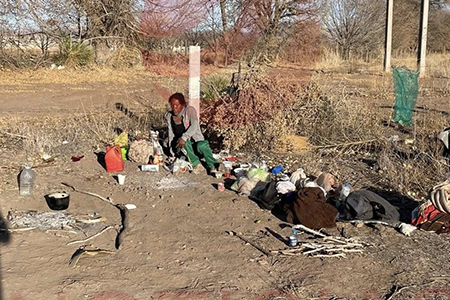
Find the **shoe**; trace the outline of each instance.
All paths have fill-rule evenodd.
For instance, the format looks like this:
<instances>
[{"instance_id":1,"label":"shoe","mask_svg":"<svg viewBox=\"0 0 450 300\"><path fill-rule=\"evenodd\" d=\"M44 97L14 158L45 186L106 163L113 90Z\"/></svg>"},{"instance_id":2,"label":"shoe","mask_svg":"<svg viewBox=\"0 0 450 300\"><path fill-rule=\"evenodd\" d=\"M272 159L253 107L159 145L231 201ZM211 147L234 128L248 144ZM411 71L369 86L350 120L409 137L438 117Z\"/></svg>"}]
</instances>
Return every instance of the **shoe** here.
<instances>
[{"instance_id":1,"label":"shoe","mask_svg":"<svg viewBox=\"0 0 450 300\"><path fill-rule=\"evenodd\" d=\"M200 174L204 172L205 172L205 168L203 167L201 163L193 167L192 173L193 172L195 174Z\"/></svg>"}]
</instances>

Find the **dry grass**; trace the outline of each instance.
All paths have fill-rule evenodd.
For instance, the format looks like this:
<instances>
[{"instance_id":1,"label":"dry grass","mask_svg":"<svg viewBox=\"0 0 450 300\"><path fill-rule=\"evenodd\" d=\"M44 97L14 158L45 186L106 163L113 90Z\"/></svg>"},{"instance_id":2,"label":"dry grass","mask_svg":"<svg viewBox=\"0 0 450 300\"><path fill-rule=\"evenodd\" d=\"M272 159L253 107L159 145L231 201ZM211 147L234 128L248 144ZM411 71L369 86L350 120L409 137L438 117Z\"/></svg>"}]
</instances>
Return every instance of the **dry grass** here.
<instances>
[{"instance_id":1,"label":"dry grass","mask_svg":"<svg viewBox=\"0 0 450 300\"><path fill-rule=\"evenodd\" d=\"M445 54L435 53L428 53L426 59L426 77L439 77L450 78L450 53ZM405 66L412 70L417 70L417 56L413 55L402 57L397 58L393 57L392 65L397 66Z\"/></svg>"},{"instance_id":2,"label":"dry grass","mask_svg":"<svg viewBox=\"0 0 450 300\"><path fill-rule=\"evenodd\" d=\"M383 60L384 54L380 53L377 58L367 62L359 58L355 58L348 61L343 60L336 52L325 48L320 61L315 64L316 69L340 71L343 71L347 73L356 73L360 72L369 73L377 72L379 73L383 71ZM450 78L450 53L428 53L426 59L426 77ZM405 66L412 70L417 70L417 55L411 54L412 55L393 56L391 64L393 66Z\"/></svg>"},{"instance_id":3,"label":"dry grass","mask_svg":"<svg viewBox=\"0 0 450 300\"><path fill-rule=\"evenodd\" d=\"M106 82L129 83L137 79L156 77L155 74L148 72L143 68L125 69L99 68L73 69L68 68L60 70L46 68L42 68L37 70L31 70L27 69L15 71L13 70L5 70L0 72L0 85L10 85L19 86L37 84L78 84L90 82Z\"/></svg>"}]
</instances>

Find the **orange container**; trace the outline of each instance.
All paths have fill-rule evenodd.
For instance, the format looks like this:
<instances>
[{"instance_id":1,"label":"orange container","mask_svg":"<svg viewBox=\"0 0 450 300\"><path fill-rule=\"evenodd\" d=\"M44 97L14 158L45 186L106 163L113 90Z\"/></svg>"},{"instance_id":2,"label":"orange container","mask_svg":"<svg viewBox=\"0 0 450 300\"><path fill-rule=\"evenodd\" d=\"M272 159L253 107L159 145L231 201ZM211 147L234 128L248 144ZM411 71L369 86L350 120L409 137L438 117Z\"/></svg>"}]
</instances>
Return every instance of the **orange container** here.
<instances>
[{"instance_id":1,"label":"orange container","mask_svg":"<svg viewBox=\"0 0 450 300\"><path fill-rule=\"evenodd\" d=\"M124 167L124 163L123 161L122 154L120 146L117 145L112 147L108 146L106 148L105 160L106 170L109 172L114 172L123 171Z\"/></svg>"}]
</instances>

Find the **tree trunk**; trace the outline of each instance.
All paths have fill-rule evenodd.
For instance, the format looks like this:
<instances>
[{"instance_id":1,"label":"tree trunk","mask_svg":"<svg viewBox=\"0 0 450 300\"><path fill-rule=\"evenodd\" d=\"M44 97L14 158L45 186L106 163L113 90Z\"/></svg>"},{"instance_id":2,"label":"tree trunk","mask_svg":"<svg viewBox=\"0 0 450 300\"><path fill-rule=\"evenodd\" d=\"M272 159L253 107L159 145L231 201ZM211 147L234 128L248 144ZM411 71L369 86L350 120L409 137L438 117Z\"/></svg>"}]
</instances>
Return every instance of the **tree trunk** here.
<instances>
[{"instance_id":1,"label":"tree trunk","mask_svg":"<svg viewBox=\"0 0 450 300\"><path fill-rule=\"evenodd\" d=\"M229 47L228 32L227 27L228 29L226 10L226 0L220 0L220 5L222 24L223 30L223 34L225 47L225 51L224 66L227 67L228 63L228 53Z\"/></svg>"}]
</instances>

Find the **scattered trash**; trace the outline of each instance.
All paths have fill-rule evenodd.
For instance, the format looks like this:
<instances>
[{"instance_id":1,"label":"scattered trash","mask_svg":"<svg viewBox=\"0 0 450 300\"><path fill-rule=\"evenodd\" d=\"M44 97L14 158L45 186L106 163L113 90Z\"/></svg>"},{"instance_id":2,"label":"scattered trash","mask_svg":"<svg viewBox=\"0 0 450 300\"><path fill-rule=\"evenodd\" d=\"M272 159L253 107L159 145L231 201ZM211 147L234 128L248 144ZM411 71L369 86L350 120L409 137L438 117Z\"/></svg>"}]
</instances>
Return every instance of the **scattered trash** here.
<instances>
[{"instance_id":1,"label":"scattered trash","mask_svg":"<svg viewBox=\"0 0 450 300\"><path fill-rule=\"evenodd\" d=\"M342 187L339 197L339 199L341 202L345 201L350 193L351 189L350 185L349 183L345 183Z\"/></svg>"},{"instance_id":2,"label":"scattered trash","mask_svg":"<svg viewBox=\"0 0 450 300\"><path fill-rule=\"evenodd\" d=\"M222 178L223 174L219 172L216 172L215 175L216 178L218 179Z\"/></svg>"},{"instance_id":3,"label":"scattered trash","mask_svg":"<svg viewBox=\"0 0 450 300\"><path fill-rule=\"evenodd\" d=\"M419 72L410 70L405 67L393 67L393 73L395 96L394 112L393 116L393 120L403 126L407 126L412 125L412 117L415 105L416 105L418 93L419 88L418 81Z\"/></svg>"},{"instance_id":4,"label":"scattered trash","mask_svg":"<svg viewBox=\"0 0 450 300\"><path fill-rule=\"evenodd\" d=\"M450 150L450 127L448 128L447 128L438 134L437 138L443 142L446 148Z\"/></svg>"},{"instance_id":5,"label":"scattered trash","mask_svg":"<svg viewBox=\"0 0 450 300\"><path fill-rule=\"evenodd\" d=\"M61 143L64 145L68 144L69 142L65 140Z\"/></svg>"},{"instance_id":6,"label":"scattered trash","mask_svg":"<svg viewBox=\"0 0 450 300\"><path fill-rule=\"evenodd\" d=\"M159 134L158 131L151 131L151 135L153 150L153 164L164 164L164 155L162 147L159 142L158 139Z\"/></svg>"},{"instance_id":7,"label":"scattered trash","mask_svg":"<svg viewBox=\"0 0 450 300\"><path fill-rule=\"evenodd\" d=\"M301 180L307 178L306 174L304 173L304 169L302 168L300 168L291 174L290 178L290 182L294 184L298 190L301 186Z\"/></svg>"},{"instance_id":8,"label":"scattered trash","mask_svg":"<svg viewBox=\"0 0 450 300\"><path fill-rule=\"evenodd\" d=\"M235 168L233 171L233 172L238 179L244 176L245 174L245 172L243 168Z\"/></svg>"},{"instance_id":9,"label":"scattered trash","mask_svg":"<svg viewBox=\"0 0 450 300\"><path fill-rule=\"evenodd\" d=\"M148 164L144 165L141 165L140 167L141 171L148 172L159 172L159 166L158 164L154 165L156 164Z\"/></svg>"},{"instance_id":10,"label":"scattered trash","mask_svg":"<svg viewBox=\"0 0 450 300\"><path fill-rule=\"evenodd\" d=\"M255 220L255 224L260 224L262 222L261 219L257 219L259 220Z\"/></svg>"},{"instance_id":11,"label":"scattered trash","mask_svg":"<svg viewBox=\"0 0 450 300\"><path fill-rule=\"evenodd\" d=\"M327 193L338 188L339 184L337 179L336 178L336 177L329 173L323 173L319 175L315 181L319 186L323 188L326 192Z\"/></svg>"},{"instance_id":12,"label":"scattered trash","mask_svg":"<svg viewBox=\"0 0 450 300\"><path fill-rule=\"evenodd\" d=\"M73 162L77 162L84 158L84 155L80 155L82 156L72 156L71 159Z\"/></svg>"},{"instance_id":13,"label":"scattered trash","mask_svg":"<svg viewBox=\"0 0 450 300\"><path fill-rule=\"evenodd\" d=\"M250 196L250 195L260 180L256 178L251 178L243 177L238 180L232 185L231 189L237 192L242 195Z\"/></svg>"},{"instance_id":14,"label":"scattered trash","mask_svg":"<svg viewBox=\"0 0 450 300\"><path fill-rule=\"evenodd\" d=\"M117 175L119 185L124 185L125 181L126 175L120 174Z\"/></svg>"},{"instance_id":15,"label":"scattered trash","mask_svg":"<svg viewBox=\"0 0 450 300\"><path fill-rule=\"evenodd\" d=\"M134 204L125 204L125 207L129 210L133 210L137 208L138 207Z\"/></svg>"},{"instance_id":16,"label":"scattered trash","mask_svg":"<svg viewBox=\"0 0 450 300\"><path fill-rule=\"evenodd\" d=\"M225 187L223 183L218 183L217 187L218 185L218 190L222 192L225 191Z\"/></svg>"},{"instance_id":17,"label":"scattered trash","mask_svg":"<svg viewBox=\"0 0 450 300\"><path fill-rule=\"evenodd\" d=\"M231 176L231 169L229 168L225 168L224 177L226 178L230 178Z\"/></svg>"},{"instance_id":18,"label":"scattered trash","mask_svg":"<svg viewBox=\"0 0 450 300\"><path fill-rule=\"evenodd\" d=\"M252 178L256 178L261 181L268 182L272 179L271 178L270 173L267 172L260 168L252 168L247 172L247 176L250 180Z\"/></svg>"},{"instance_id":19,"label":"scattered trash","mask_svg":"<svg viewBox=\"0 0 450 300\"><path fill-rule=\"evenodd\" d=\"M297 231L294 227L292 230L292 234L289 238L289 246L292 247L296 247L298 246L298 242Z\"/></svg>"},{"instance_id":20,"label":"scattered trash","mask_svg":"<svg viewBox=\"0 0 450 300\"><path fill-rule=\"evenodd\" d=\"M114 145L117 145L121 147L121 148L126 147L128 147L128 134L127 132L123 132L116 137L115 137L114 141Z\"/></svg>"},{"instance_id":21,"label":"scattered trash","mask_svg":"<svg viewBox=\"0 0 450 300\"><path fill-rule=\"evenodd\" d=\"M409 224L403 223L401 223L398 228L399 228L400 232L404 234L406 236L410 236L411 233L417 229L418 228L414 226Z\"/></svg>"},{"instance_id":22,"label":"scattered trash","mask_svg":"<svg viewBox=\"0 0 450 300\"><path fill-rule=\"evenodd\" d=\"M278 181L276 185L277 192L280 194L287 194L296 190L296 187L292 182L288 181Z\"/></svg>"},{"instance_id":23,"label":"scattered trash","mask_svg":"<svg viewBox=\"0 0 450 300\"><path fill-rule=\"evenodd\" d=\"M121 150L119 145L112 146L114 147L107 146L106 150L105 159L106 170L109 172L118 172L123 171L124 167L124 163L122 157Z\"/></svg>"},{"instance_id":24,"label":"scattered trash","mask_svg":"<svg viewBox=\"0 0 450 300\"><path fill-rule=\"evenodd\" d=\"M232 169L233 165L233 162L229 161L224 161L222 162L225 168Z\"/></svg>"},{"instance_id":25,"label":"scattered trash","mask_svg":"<svg viewBox=\"0 0 450 300\"><path fill-rule=\"evenodd\" d=\"M250 165L245 163L244 164L240 164L240 168L244 170L246 172L248 172L250 168Z\"/></svg>"},{"instance_id":26,"label":"scattered trash","mask_svg":"<svg viewBox=\"0 0 450 300\"><path fill-rule=\"evenodd\" d=\"M274 176L275 175L283 171L283 167L281 166L277 166L273 168L271 172Z\"/></svg>"},{"instance_id":27,"label":"scattered trash","mask_svg":"<svg viewBox=\"0 0 450 300\"><path fill-rule=\"evenodd\" d=\"M31 196L33 192L35 180L36 178L36 173L32 169L30 165L26 165L22 171L21 172L19 178L19 192L21 196Z\"/></svg>"}]
</instances>

